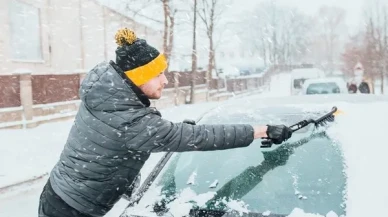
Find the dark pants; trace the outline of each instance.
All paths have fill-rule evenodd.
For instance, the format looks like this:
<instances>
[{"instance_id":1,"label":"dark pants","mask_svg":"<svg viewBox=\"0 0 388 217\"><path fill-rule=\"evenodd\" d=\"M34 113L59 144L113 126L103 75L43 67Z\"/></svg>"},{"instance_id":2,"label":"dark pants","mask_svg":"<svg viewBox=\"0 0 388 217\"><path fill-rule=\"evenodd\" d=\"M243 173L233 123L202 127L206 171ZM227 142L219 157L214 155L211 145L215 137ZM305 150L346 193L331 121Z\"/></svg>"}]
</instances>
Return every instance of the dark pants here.
<instances>
[{"instance_id":1,"label":"dark pants","mask_svg":"<svg viewBox=\"0 0 388 217\"><path fill-rule=\"evenodd\" d=\"M49 179L44 187L44 188L40 197L39 208L39 217L91 217L91 216L81 213L67 204L54 192L52 188Z\"/></svg>"}]
</instances>

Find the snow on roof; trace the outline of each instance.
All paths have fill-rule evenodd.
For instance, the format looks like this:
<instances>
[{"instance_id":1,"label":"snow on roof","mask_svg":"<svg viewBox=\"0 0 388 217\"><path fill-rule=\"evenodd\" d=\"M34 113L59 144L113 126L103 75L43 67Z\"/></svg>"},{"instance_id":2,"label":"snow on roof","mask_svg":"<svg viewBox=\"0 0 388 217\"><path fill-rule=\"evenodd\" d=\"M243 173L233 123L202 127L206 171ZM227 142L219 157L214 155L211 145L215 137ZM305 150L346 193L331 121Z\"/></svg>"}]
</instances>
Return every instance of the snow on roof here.
<instances>
[{"instance_id":1,"label":"snow on roof","mask_svg":"<svg viewBox=\"0 0 388 217\"><path fill-rule=\"evenodd\" d=\"M344 79L343 78L335 77L329 77L327 78L319 78L307 79L303 84L303 92L305 92L310 85L313 84L330 83L334 83L340 88L341 92L342 93L347 94L348 92L346 83Z\"/></svg>"},{"instance_id":2,"label":"snow on roof","mask_svg":"<svg viewBox=\"0 0 388 217\"><path fill-rule=\"evenodd\" d=\"M308 79L303 83L307 85L307 84L316 83L326 83L330 82L341 83L346 83L344 79L343 78L335 77L327 77L325 78L314 78Z\"/></svg>"},{"instance_id":3,"label":"snow on roof","mask_svg":"<svg viewBox=\"0 0 388 217\"><path fill-rule=\"evenodd\" d=\"M312 78L325 77L325 72L317 68L299 68L291 71L291 76L294 78Z\"/></svg>"},{"instance_id":4,"label":"snow on roof","mask_svg":"<svg viewBox=\"0 0 388 217\"><path fill-rule=\"evenodd\" d=\"M334 70L332 74L335 75L343 75L344 74L343 71L339 70Z\"/></svg>"}]
</instances>

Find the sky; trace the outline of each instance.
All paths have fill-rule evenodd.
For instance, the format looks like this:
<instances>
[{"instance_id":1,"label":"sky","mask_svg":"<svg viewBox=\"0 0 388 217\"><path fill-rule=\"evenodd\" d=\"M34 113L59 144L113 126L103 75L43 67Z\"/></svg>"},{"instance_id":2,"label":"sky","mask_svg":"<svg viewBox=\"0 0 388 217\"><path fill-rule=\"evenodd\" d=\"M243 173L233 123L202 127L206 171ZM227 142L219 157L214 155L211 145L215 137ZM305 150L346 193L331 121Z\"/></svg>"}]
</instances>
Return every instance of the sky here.
<instances>
[{"instance_id":1,"label":"sky","mask_svg":"<svg viewBox=\"0 0 388 217\"><path fill-rule=\"evenodd\" d=\"M365 4L365 0L274 0L280 5L295 7L301 11L309 15L315 15L321 6L325 5L330 6L335 6L343 8L346 12L346 23L349 27L349 28L353 30L359 27L360 23L362 20L362 10ZM266 0L235 0L234 4L231 5L231 8L238 13L243 10L247 10L248 11L252 9L261 2Z\"/></svg>"},{"instance_id":2,"label":"sky","mask_svg":"<svg viewBox=\"0 0 388 217\"><path fill-rule=\"evenodd\" d=\"M287 6L295 8L308 15L312 16L316 15L320 7L324 5L342 7L346 12L345 21L347 25L347 30L344 30L345 38L349 35L356 33L362 26L362 10L365 0L272 0L283 6ZM191 58L190 56L192 44L192 8L191 0L174 0L175 4L179 4L180 13L177 14L177 17L181 22L180 26L176 26L176 33L174 49L176 53L183 53L172 63L177 63L171 68L186 68L191 66ZM223 22L245 22L253 10L257 9L257 5L266 0L222 0L223 5L227 7L223 15ZM120 0L116 1L104 0L97 0L104 4L114 8L119 11L125 11L122 6L124 2L131 2L130 7L136 10L145 7L139 14L143 14L149 17L152 13L152 18L163 21L163 11L160 3L146 4L146 1L132 0ZM223 34L223 41L217 49L218 51L223 50L227 52L231 50L241 49L241 45L238 39L234 39L237 35L231 27L227 26L222 28ZM207 65L208 41L203 28L197 27L197 48L201 58L198 59L199 65ZM163 31L163 22L157 23L138 14L134 19L139 22L146 25L159 30ZM199 25L202 20L197 20Z\"/></svg>"},{"instance_id":3,"label":"sky","mask_svg":"<svg viewBox=\"0 0 388 217\"><path fill-rule=\"evenodd\" d=\"M349 28L352 29L359 27L359 26L362 21L362 13L364 4L364 0L278 0L279 3L299 8L302 11L310 15L314 15L322 5L335 6L345 9L346 13L346 22Z\"/></svg>"},{"instance_id":4,"label":"sky","mask_svg":"<svg viewBox=\"0 0 388 217\"><path fill-rule=\"evenodd\" d=\"M324 5L342 7L346 12L346 23L351 27L358 27L362 19L362 8L364 7L366 0L273 0L281 4L279 5L284 5L298 8L299 9L307 14L311 15L315 15L319 8ZM232 2L227 6L229 7L228 14L233 15L241 15L243 11L249 11L255 8L256 5L266 0L222 0L226 2ZM105 0L97 0L103 3L114 7L121 2L126 1L126 0L113 1ZM154 13L151 17L162 19L162 11L159 13ZM176 0L180 3L186 5L188 4L184 2L191 2L188 0ZM147 6L147 8L156 8L151 6ZM136 20L140 19L144 20L137 16ZM233 19L240 19L237 16ZM150 21L149 24L155 23Z\"/></svg>"},{"instance_id":5,"label":"sky","mask_svg":"<svg viewBox=\"0 0 388 217\"><path fill-rule=\"evenodd\" d=\"M346 23L348 26L349 33L353 33L362 28L363 10L365 4L371 4L366 0L272 0L277 2L280 5L295 7L301 11L309 15L315 15L321 6L325 5L341 7L346 11ZM227 8L223 15L228 18L237 21L246 19L247 18L240 15L246 14L256 8L258 4L267 0L221 0L226 4ZM147 1L129 0L120 0L116 1L102 0L96 0L119 10L123 10L122 2L131 2L130 6L133 8L146 7L143 10L146 15L151 14L153 18L163 21L163 12L160 4L148 5L143 2ZM176 3L180 5L179 8L186 8L187 13L181 13L180 19L187 21L186 23L191 25L191 21L192 13L190 13L191 5L187 3L192 1L188 0L175 0ZM159 24L146 18L137 15L134 19L149 26L162 30L163 28L162 22ZM186 32L190 32L192 28L188 29L185 25Z\"/></svg>"}]
</instances>

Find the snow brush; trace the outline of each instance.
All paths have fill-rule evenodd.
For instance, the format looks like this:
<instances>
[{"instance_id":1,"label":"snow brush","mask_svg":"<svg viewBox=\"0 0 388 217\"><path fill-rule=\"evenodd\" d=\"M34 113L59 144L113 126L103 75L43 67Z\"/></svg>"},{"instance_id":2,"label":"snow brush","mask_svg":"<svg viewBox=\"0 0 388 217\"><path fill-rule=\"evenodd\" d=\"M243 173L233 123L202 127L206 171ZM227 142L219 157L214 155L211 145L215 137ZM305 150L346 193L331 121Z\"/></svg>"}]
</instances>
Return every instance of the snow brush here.
<instances>
[{"instance_id":1,"label":"snow brush","mask_svg":"<svg viewBox=\"0 0 388 217\"><path fill-rule=\"evenodd\" d=\"M327 122L332 122L334 121L335 113L336 113L338 109L334 106L331 111L317 119L311 119L303 120L289 127L292 131L293 132L297 131L309 125L310 124L314 124L317 129L319 126L323 126L327 124ZM262 143L261 147L264 148L270 148L275 143L270 139L266 139L261 142Z\"/></svg>"}]
</instances>

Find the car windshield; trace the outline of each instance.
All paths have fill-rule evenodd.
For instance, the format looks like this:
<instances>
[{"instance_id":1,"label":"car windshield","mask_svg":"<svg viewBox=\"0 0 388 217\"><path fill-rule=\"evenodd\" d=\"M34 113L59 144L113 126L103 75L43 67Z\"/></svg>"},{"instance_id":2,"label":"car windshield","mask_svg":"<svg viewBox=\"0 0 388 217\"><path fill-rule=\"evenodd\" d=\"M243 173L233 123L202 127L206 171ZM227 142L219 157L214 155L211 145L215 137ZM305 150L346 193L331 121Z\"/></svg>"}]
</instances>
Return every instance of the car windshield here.
<instances>
[{"instance_id":1,"label":"car windshield","mask_svg":"<svg viewBox=\"0 0 388 217\"><path fill-rule=\"evenodd\" d=\"M288 142L279 146L275 145L270 148L260 148L260 140L255 140L253 144L246 148L219 151L174 153L155 181L152 188L153 194L160 195L155 199L145 195L141 204L153 207L151 212L169 212L174 203L182 202L190 191L190 200L184 201L190 204L191 209L195 208L207 210L223 211L234 210L236 206L243 207L253 213L269 212L279 214L289 214L296 208L302 209L306 212L325 215L332 210L339 216L346 212L343 206L344 198L345 178L343 172L343 161L341 153L337 145L322 132L312 133L313 128L311 127L294 134ZM264 124L270 120L280 123L290 125L314 114L297 115L293 114L276 114L276 110L271 109L268 115L247 115L245 111L237 114L209 115L202 119L201 124L233 124L237 123ZM260 114L261 110L255 113Z\"/></svg>"},{"instance_id":2,"label":"car windshield","mask_svg":"<svg viewBox=\"0 0 388 217\"><path fill-rule=\"evenodd\" d=\"M307 89L307 94L329 94L340 93L340 89L338 85L334 82L327 82L323 83L314 83L309 85Z\"/></svg>"}]
</instances>

